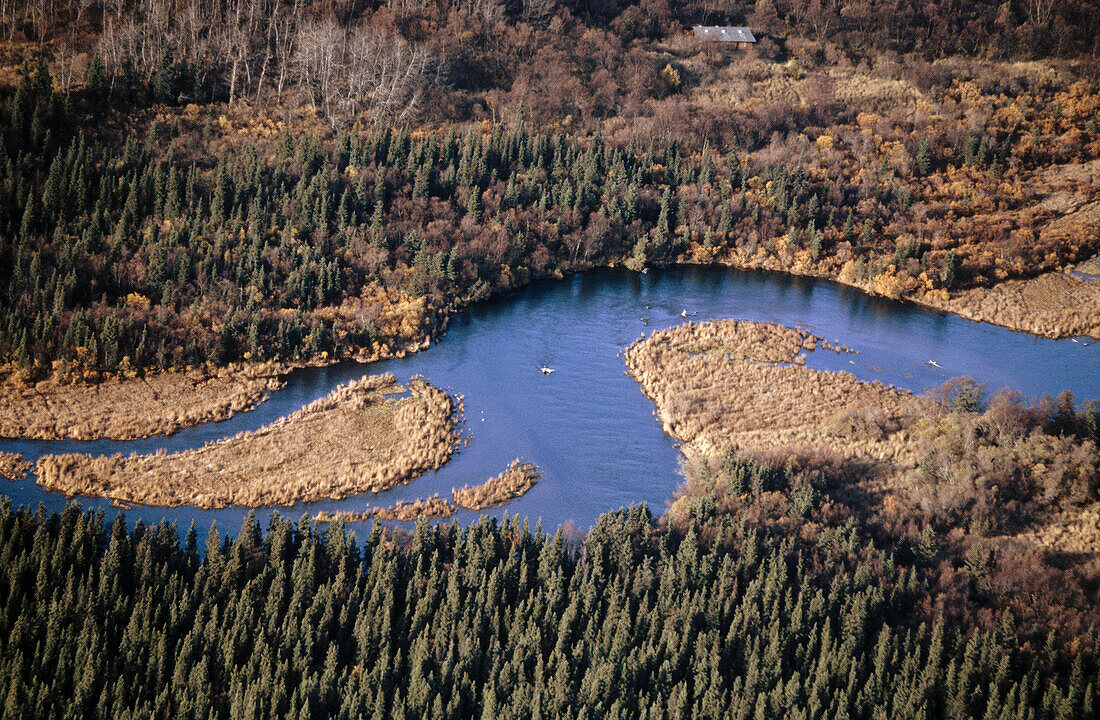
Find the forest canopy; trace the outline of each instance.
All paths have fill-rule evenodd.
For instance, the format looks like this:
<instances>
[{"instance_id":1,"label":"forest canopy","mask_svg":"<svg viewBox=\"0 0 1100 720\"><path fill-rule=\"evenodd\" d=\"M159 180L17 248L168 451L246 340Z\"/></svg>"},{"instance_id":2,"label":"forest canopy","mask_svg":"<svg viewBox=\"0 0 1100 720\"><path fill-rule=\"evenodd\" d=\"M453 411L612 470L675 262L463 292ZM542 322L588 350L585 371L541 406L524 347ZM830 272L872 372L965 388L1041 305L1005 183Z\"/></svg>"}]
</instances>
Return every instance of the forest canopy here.
<instances>
[{"instance_id":1,"label":"forest canopy","mask_svg":"<svg viewBox=\"0 0 1100 720\"><path fill-rule=\"evenodd\" d=\"M648 46L677 39L694 24L746 24L762 39L756 51L769 58L799 58L803 65L815 58L872 59L884 55L911 54L929 60L957 54L1004 58L1070 57L1097 52L1100 20L1089 0L1044 0L906 3L895 0L818 0L808 3L783 0L595 2L588 0L332 0L317 3L303 0L3 0L0 4L0 38L37 43L56 61L63 90L84 83L94 92L108 92L113 98L174 103L246 99L283 101L286 94L302 95L334 124L366 111L370 117L394 119L417 109L420 93L439 85L439 109L460 120L469 99L493 105L508 93L511 106L520 101L536 107L544 94L594 116L619 114L621 101L634 102L662 93Z\"/></svg>"},{"instance_id":2,"label":"forest canopy","mask_svg":"<svg viewBox=\"0 0 1100 720\"><path fill-rule=\"evenodd\" d=\"M539 278L605 264L713 262L824 275L893 297L910 296L932 302L952 291L1055 270L1100 252L1100 234L1019 199L1043 187L1048 165L1070 163L1086 171L1075 192L1090 192L1088 164L1100 151L1100 92L1080 82L985 104L993 94L958 85L944 95L942 120L862 114L808 136L790 127L785 139L755 134L759 115L723 128L735 137L721 150L695 138L586 135L536 130L522 106L505 122L422 130L396 125L304 131L189 111L156 115L139 134L114 137L88 125L101 110L92 97L59 92L44 60L26 71L3 108L0 180L0 350L28 380L48 374L74 379L240 360L337 358L362 353L376 356L437 334L455 308ZM954 123L973 121L984 112L981 132Z\"/></svg>"},{"instance_id":3,"label":"forest canopy","mask_svg":"<svg viewBox=\"0 0 1100 720\"><path fill-rule=\"evenodd\" d=\"M5 689L3 718L421 717L612 718L700 717L884 718L1087 718L1096 709L1099 642L1037 634L1005 611L985 630L927 615L926 548L912 555L879 551L853 528L837 527L810 545L749 526L743 517L700 506L687 527L658 525L644 506L604 515L584 539L530 530L526 522L482 520L464 528L418 524L413 535L374 530L362 545L337 522L323 535L304 520L296 525L276 516L264 533L250 516L236 539L221 539L213 527L202 552L193 527L181 540L174 525L129 526L71 504L61 516L4 506L0 508L0 679ZM772 470L742 465L719 482L748 482L773 494L791 480Z\"/></svg>"}]
</instances>

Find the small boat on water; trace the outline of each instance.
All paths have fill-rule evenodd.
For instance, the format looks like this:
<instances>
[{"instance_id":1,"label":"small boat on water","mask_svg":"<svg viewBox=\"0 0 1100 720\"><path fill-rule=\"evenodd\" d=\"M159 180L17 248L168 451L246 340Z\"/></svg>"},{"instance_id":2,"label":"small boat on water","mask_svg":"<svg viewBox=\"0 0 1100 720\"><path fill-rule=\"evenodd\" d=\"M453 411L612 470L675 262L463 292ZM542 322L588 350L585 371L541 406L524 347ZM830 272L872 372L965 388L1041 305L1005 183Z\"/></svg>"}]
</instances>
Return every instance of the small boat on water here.
<instances>
[{"instance_id":1,"label":"small boat on water","mask_svg":"<svg viewBox=\"0 0 1100 720\"><path fill-rule=\"evenodd\" d=\"M554 371L554 369L547 366L543 365L540 369L543 374L548 375L552 374Z\"/></svg>"},{"instance_id":2,"label":"small boat on water","mask_svg":"<svg viewBox=\"0 0 1100 720\"><path fill-rule=\"evenodd\" d=\"M942 366L936 362L932 360L928 360L926 364L937 368L942 368Z\"/></svg>"}]
</instances>

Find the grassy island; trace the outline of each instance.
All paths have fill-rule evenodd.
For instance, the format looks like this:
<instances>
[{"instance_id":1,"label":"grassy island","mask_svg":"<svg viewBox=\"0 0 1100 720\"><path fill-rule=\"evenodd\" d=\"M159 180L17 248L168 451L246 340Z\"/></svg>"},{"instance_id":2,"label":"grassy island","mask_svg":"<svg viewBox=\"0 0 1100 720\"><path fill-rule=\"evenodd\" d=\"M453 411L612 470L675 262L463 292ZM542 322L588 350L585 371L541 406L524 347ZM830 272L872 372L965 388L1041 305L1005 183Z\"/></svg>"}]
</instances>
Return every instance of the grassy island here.
<instances>
[{"instance_id":1,"label":"grassy island","mask_svg":"<svg viewBox=\"0 0 1100 720\"><path fill-rule=\"evenodd\" d=\"M253 432L245 433L192 450L168 454L95 457L80 454L50 455L40 458L36 468L39 485L70 494L108 497L127 502L170 506L188 504L209 508L236 505L281 505L385 490L442 466L457 449L459 434L457 423L462 409L445 393L416 378L409 382L406 397L392 375L367 377L343 386L289 416Z\"/></svg>"},{"instance_id":2,"label":"grassy island","mask_svg":"<svg viewBox=\"0 0 1100 720\"><path fill-rule=\"evenodd\" d=\"M10 480L20 480L24 478L32 465L24 459L22 455L15 453L0 452L0 478Z\"/></svg>"},{"instance_id":3,"label":"grassy island","mask_svg":"<svg viewBox=\"0 0 1100 720\"><path fill-rule=\"evenodd\" d=\"M181 429L212 421L224 420L265 400L268 393L281 388L280 369L270 364L234 365L217 370L198 369L186 372L151 373L148 377L126 379L116 377L93 383L60 384L55 379L27 384L10 375L0 381L0 437L46 440L64 439L91 440L103 438L127 440L174 433Z\"/></svg>"},{"instance_id":4,"label":"grassy island","mask_svg":"<svg viewBox=\"0 0 1100 720\"><path fill-rule=\"evenodd\" d=\"M538 468L533 464L515 459L505 471L481 484L473 487L466 486L452 491L455 503L460 507L472 510L479 510L504 504L523 495L537 483L541 477Z\"/></svg>"}]
</instances>

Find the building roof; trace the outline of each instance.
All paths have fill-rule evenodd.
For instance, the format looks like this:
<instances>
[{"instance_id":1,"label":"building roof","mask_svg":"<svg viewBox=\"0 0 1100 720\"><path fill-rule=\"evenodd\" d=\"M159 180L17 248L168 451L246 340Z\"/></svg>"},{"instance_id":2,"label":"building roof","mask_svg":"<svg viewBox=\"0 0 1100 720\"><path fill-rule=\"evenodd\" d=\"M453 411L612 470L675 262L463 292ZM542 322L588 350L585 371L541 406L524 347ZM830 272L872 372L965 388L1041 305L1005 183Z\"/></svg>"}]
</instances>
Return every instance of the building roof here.
<instances>
[{"instance_id":1,"label":"building roof","mask_svg":"<svg viewBox=\"0 0 1100 720\"><path fill-rule=\"evenodd\" d=\"M698 38L705 41L716 42L730 42L755 43L756 40L751 31L746 27L718 26L695 26L693 29Z\"/></svg>"}]
</instances>

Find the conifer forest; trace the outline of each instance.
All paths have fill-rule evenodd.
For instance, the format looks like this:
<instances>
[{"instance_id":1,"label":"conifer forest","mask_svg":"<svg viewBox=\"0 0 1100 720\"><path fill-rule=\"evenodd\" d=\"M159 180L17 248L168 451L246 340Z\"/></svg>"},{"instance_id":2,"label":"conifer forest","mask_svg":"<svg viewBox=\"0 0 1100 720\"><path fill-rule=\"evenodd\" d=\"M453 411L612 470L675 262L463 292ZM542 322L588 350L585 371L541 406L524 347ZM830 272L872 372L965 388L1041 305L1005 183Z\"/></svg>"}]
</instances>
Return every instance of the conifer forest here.
<instances>
[{"instance_id":1,"label":"conifer forest","mask_svg":"<svg viewBox=\"0 0 1100 720\"><path fill-rule=\"evenodd\" d=\"M1100 7L1095 0L811 0L0 0L0 720L518 719L1071 720L1100 717L1100 178ZM411 356L447 357L449 333L503 316L483 308L552 302L524 293L586 276L635 293L637 304L614 305L614 376L575 390L599 365L572 341L582 320L556 321L471 363L467 344L436 377L397 365ZM688 296L698 269L781 289L763 304L712 318L704 290ZM606 421L638 403L667 454L642 455ZM478 395L493 377L515 391L488 421ZM812 297L831 304L810 319L776 307ZM592 522L542 523L540 509L577 518L601 502ZM709 27L747 29L752 41L712 42ZM564 477L554 458L570 455L595 477ZM596 445L601 459L623 457L621 473L585 460ZM833 337L860 320L877 336Z\"/></svg>"}]
</instances>

